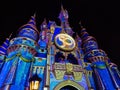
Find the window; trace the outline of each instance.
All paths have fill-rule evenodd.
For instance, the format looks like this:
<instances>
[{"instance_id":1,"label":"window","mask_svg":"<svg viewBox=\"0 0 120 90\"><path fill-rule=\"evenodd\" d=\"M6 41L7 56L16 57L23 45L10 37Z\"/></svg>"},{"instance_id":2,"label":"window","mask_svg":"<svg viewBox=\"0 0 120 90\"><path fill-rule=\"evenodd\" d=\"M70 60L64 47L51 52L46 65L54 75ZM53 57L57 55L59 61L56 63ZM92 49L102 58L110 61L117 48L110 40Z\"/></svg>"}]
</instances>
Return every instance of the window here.
<instances>
[{"instance_id":1,"label":"window","mask_svg":"<svg viewBox=\"0 0 120 90\"><path fill-rule=\"evenodd\" d=\"M55 56L55 62L57 62L66 63L64 62L65 56L62 54L64 53L58 52L57 52Z\"/></svg>"},{"instance_id":2,"label":"window","mask_svg":"<svg viewBox=\"0 0 120 90\"><path fill-rule=\"evenodd\" d=\"M67 59L70 63L74 64L78 64L78 60L77 59L74 55L70 53L69 55L68 53Z\"/></svg>"}]
</instances>

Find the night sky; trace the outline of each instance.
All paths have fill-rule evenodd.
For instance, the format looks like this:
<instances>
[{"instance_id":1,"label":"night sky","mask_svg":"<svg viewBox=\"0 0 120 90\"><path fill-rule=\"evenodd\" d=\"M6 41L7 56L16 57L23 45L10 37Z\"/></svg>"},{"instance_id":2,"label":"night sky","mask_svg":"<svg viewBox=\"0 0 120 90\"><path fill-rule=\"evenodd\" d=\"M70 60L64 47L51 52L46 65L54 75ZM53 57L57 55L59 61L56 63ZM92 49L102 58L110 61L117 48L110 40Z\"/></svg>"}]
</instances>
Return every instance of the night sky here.
<instances>
[{"instance_id":1,"label":"night sky","mask_svg":"<svg viewBox=\"0 0 120 90\"><path fill-rule=\"evenodd\" d=\"M80 35L80 28L79 21L81 21L83 26L86 27L89 34L96 38L100 49L103 49L108 55L108 56L111 60L111 61L115 63L120 67L120 35L119 30L120 32L120 16L119 11L120 13L120 7L119 3L112 0L111 1L101 0L56 0L32 0L33 1L27 0L21 1L23 0L16 0L16 2L10 2L13 0L9 0L9 2L5 0L4 2L0 3L0 28L0 45L13 31L13 35L15 35L19 27L26 23L27 23L30 18L30 16L34 14L36 11L36 20L38 29L44 18L48 19L46 20L56 21L57 24L60 25L60 21L59 21L58 17L61 7L61 2L63 6L63 7L68 10L69 16L69 21L70 25L73 29L73 31L78 32Z\"/></svg>"}]
</instances>

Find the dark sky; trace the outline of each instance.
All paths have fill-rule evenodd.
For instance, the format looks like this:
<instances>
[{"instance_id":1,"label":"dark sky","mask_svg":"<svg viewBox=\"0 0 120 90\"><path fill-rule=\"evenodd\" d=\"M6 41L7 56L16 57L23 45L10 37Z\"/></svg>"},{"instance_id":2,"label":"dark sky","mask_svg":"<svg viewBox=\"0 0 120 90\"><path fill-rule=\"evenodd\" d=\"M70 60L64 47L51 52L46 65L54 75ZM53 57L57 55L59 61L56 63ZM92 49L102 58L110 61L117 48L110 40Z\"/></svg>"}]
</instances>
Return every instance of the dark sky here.
<instances>
[{"instance_id":1,"label":"dark sky","mask_svg":"<svg viewBox=\"0 0 120 90\"><path fill-rule=\"evenodd\" d=\"M8 0L10 1L4 0L4 2L0 3L0 18L1 16L0 23L0 45L4 41L6 37L8 37L11 32L12 32L15 34L17 30L20 26L24 24L29 20L30 16L34 14L34 12L36 12L37 26L39 29L39 26L42 22L44 18L45 18L52 21L52 20L56 21L59 26L59 21L58 16L60 11L61 3L62 2L64 8L68 10L69 16L69 20L70 26L74 29L72 30L79 33L80 29L79 21L81 21L83 26L87 28L88 33L96 38L98 42L99 46L99 48L103 49L108 55L109 58L111 58L111 60L119 66L120 62L120 32L119 34L120 28L120 16L119 11L120 13L120 7L119 3L112 0L111 1L107 0L108 1L104 0L42 0L31 0L33 1L27 0L16 0L16 2L12 2L12 0Z\"/></svg>"}]
</instances>

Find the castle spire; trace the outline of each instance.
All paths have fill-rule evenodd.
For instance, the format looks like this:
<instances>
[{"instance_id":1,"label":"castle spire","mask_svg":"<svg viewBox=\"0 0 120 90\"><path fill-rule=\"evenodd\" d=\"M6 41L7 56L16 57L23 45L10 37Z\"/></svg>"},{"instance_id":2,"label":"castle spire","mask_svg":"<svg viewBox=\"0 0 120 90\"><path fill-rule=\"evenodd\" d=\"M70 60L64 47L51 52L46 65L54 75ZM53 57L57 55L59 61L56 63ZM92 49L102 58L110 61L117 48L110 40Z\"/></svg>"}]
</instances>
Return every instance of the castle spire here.
<instances>
[{"instance_id":1,"label":"castle spire","mask_svg":"<svg viewBox=\"0 0 120 90\"><path fill-rule=\"evenodd\" d=\"M66 33L63 27L62 28L61 33Z\"/></svg>"},{"instance_id":2,"label":"castle spire","mask_svg":"<svg viewBox=\"0 0 120 90\"><path fill-rule=\"evenodd\" d=\"M6 37L6 40L4 42L0 47L0 53L1 55L5 55L7 53L7 49L9 45L9 42L11 41L9 41L12 35L12 32L7 39Z\"/></svg>"},{"instance_id":3,"label":"castle spire","mask_svg":"<svg viewBox=\"0 0 120 90\"><path fill-rule=\"evenodd\" d=\"M61 11L64 11L63 4L61 4Z\"/></svg>"},{"instance_id":4,"label":"castle spire","mask_svg":"<svg viewBox=\"0 0 120 90\"><path fill-rule=\"evenodd\" d=\"M10 40L13 34L13 32L9 35L8 39Z\"/></svg>"},{"instance_id":5,"label":"castle spire","mask_svg":"<svg viewBox=\"0 0 120 90\"><path fill-rule=\"evenodd\" d=\"M61 11L59 15L59 18L61 22L62 32L65 32L70 35L72 36L74 32L73 31L69 24L68 20L69 16L68 17L68 12L65 8L64 10L62 3L61 6ZM63 31L63 30L64 30L65 31Z\"/></svg>"},{"instance_id":6,"label":"castle spire","mask_svg":"<svg viewBox=\"0 0 120 90\"><path fill-rule=\"evenodd\" d=\"M82 21L79 22L81 29L81 38L87 38L85 37L89 36L89 34L86 30L86 28L84 28L81 22Z\"/></svg>"},{"instance_id":7,"label":"castle spire","mask_svg":"<svg viewBox=\"0 0 120 90\"><path fill-rule=\"evenodd\" d=\"M82 30L83 26L81 22L80 20L79 24Z\"/></svg>"},{"instance_id":8,"label":"castle spire","mask_svg":"<svg viewBox=\"0 0 120 90\"><path fill-rule=\"evenodd\" d=\"M97 79L100 80L100 84L98 81L97 83L99 87L101 87L102 90L106 89L107 87L108 89L109 90L111 89L112 90L114 89L114 86L115 84L117 88L118 86L117 82L116 84L117 81L115 81L115 77L114 76L109 69L108 67L107 69L106 61L108 61L108 57L106 53L101 49L98 48L98 45L96 39L92 36L89 35L85 28L84 29L82 25L80 26L82 26L81 30L82 28L81 32L83 45L83 50L85 54L84 58L87 60L89 60L92 64L92 65L94 68L95 75L99 78ZM105 75L106 77L103 76ZM110 71L110 75L109 73ZM113 84L114 82L114 85Z\"/></svg>"},{"instance_id":9,"label":"castle spire","mask_svg":"<svg viewBox=\"0 0 120 90\"><path fill-rule=\"evenodd\" d=\"M19 30L23 29L24 28L29 27L36 31L38 33L40 32L37 30L36 23L36 18L35 20L36 16L36 13L33 14L35 15L32 15L28 22L19 28Z\"/></svg>"},{"instance_id":10,"label":"castle spire","mask_svg":"<svg viewBox=\"0 0 120 90\"><path fill-rule=\"evenodd\" d=\"M84 28L82 24L80 23L82 22L79 23L81 27L81 37L83 44L84 50L85 52L89 52L89 51L94 49L98 49L98 47L97 40L92 36L90 36L86 29L87 28Z\"/></svg>"},{"instance_id":11,"label":"castle spire","mask_svg":"<svg viewBox=\"0 0 120 90\"><path fill-rule=\"evenodd\" d=\"M81 31L81 38L85 38L89 36L89 34L86 30L86 28L82 28Z\"/></svg>"},{"instance_id":12,"label":"castle spire","mask_svg":"<svg viewBox=\"0 0 120 90\"><path fill-rule=\"evenodd\" d=\"M75 38L75 39L77 43L77 45L80 49L81 47L82 41L77 32Z\"/></svg>"},{"instance_id":13,"label":"castle spire","mask_svg":"<svg viewBox=\"0 0 120 90\"><path fill-rule=\"evenodd\" d=\"M40 28L41 26L41 30L47 29L48 25L47 27L47 21L45 17L44 20L41 25Z\"/></svg>"},{"instance_id":14,"label":"castle spire","mask_svg":"<svg viewBox=\"0 0 120 90\"><path fill-rule=\"evenodd\" d=\"M28 24L36 25L35 18L36 18L36 14L35 12L33 16L31 16L31 18L28 22Z\"/></svg>"},{"instance_id":15,"label":"castle spire","mask_svg":"<svg viewBox=\"0 0 120 90\"><path fill-rule=\"evenodd\" d=\"M33 15L34 19L36 16L36 11Z\"/></svg>"},{"instance_id":16,"label":"castle spire","mask_svg":"<svg viewBox=\"0 0 120 90\"><path fill-rule=\"evenodd\" d=\"M60 18L61 22L65 22L68 18L68 14L67 9L66 11L63 7L63 5L61 5L61 11L59 15L59 20Z\"/></svg>"},{"instance_id":17,"label":"castle spire","mask_svg":"<svg viewBox=\"0 0 120 90\"><path fill-rule=\"evenodd\" d=\"M29 21L18 29L19 33L18 37L19 36L22 37L20 36L25 37L26 37L36 40L38 39L39 32L36 26L36 22L35 17L36 19L36 13L33 14L35 15L32 15Z\"/></svg>"}]
</instances>

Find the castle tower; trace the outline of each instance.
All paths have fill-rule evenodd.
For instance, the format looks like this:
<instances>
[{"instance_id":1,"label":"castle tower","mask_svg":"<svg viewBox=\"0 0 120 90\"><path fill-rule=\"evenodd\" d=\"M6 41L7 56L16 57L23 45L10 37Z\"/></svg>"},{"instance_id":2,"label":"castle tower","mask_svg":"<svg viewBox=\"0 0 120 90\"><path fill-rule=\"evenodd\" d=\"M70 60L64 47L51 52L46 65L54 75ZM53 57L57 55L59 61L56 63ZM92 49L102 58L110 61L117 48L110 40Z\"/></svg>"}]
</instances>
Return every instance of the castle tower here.
<instances>
[{"instance_id":1,"label":"castle tower","mask_svg":"<svg viewBox=\"0 0 120 90\"><path fill-rule=\"evenodd\" d=\"M24 25L18 29L18 36L14 38L11 41L10 39L9 47L7 49L7 53L4 65L3 65L0 75L0 89L5 90L23 90L28 87L27 85L27 81L29 77L30 72L29 72L33 62L35 61L34 57L36 53L37 45L38 35L39 33L35 25L35 16L31 16L31 18L28 23Z\"/></svg>"},{"instance_id":2,"label":"castle tower","mask_svg":"<svg viewBox=\"0 0 120 90\"><path fill-rule=\"evenodd\" d=\"M110 64L109 61L110 61L107 55L103 50L99 49L96 39L92 36L89 35L85 28L82 27L81 34L81 36L83 44L84 52L85 56L84 58L89 61L91 62L92 73L91 74L94 79L94 82L95 82L97 82L93 84L97 84L95 85L91 84L93 83L93 81L92 81L89 79L90 82L92 87L95 89L96 88L98 90L118 90L119 88L119 83L117 79L118 79L119 74L115 73L118 75L113 74L116 72L112 72L112 68L108 65ZM113 66L117 67L114 65L113 65Z\"/></svg>"},{"instance_id":3,"label":"castle tower","mask_svg":"<svg viewBox=\"0 0 120 90\"><path fill-rule=\"evenodd\" d=\"M64 28L65 32L70 35L72 36L74 32L73 33L72 29L69 24L68 17L69 19L68 11L64 9L62 5L61 6L61 12L59 14L59 18L61 22L61 27Z\"/></svg>"},{"instance_id":4,"label":"castle tower","mask_svg":"<svg viewBox=\"0 0 120 90\"><path fill-rule=\"evenodd\" d=\"M2 68L5 61L4 59L6 58L7 53L7 49L9 45L9 41L12 35L11 33L8 39L7 37L5 41L0 47L0 70L1 72L1 68Z\"/></svg>"},{"instance_id":5,"label":"castle tower","mask_svg":"<svg viewBox=\"0 0 120 90\"><path fill-rule=\"evenodd\" d=\"M57 26L54 22L50 22L49 21L48 26L51 32L49 34L49 41L47 51L48 49L47 56L47 61L46 74L46 78L45 85L44 89L49 90L62 90L66 89L70 90L70 87L73 90L88 90L87 82L86 80L86 76L84 72L83 62L83 58L80 56L82 56L80 52L82 51L81 46L81 40L79 36L76 37L76 40L65 31L66 27L62 27L67 25L64 25L68 23L67 19L69 18L62 16L64 15L62 14L67 14L66 12L64 13L63 9L63 7L59 17L61 17L61 26ZM63 17L63 21L62 19Z\"/></svg>"}]
</instances>

